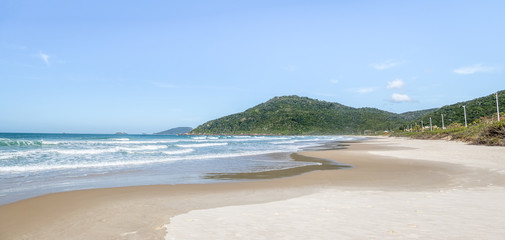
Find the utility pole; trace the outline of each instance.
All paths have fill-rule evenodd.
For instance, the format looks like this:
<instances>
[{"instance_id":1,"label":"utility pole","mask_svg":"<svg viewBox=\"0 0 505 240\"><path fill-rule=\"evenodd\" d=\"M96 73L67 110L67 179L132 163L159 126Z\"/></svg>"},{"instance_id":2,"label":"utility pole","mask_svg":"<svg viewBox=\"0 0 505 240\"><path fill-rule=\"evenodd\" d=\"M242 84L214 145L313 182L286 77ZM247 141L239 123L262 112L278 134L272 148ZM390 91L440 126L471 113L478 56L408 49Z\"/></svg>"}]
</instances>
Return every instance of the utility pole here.
<instances>
[{"instance_id":1,"label":"utility pole","mask_svg":"<svg viewBox=\"0 0 505 240\"><path fill-rule=\"evenodd\" d=\"M464 113L465 127L467 127L467 122L466 111L466 107L464 104L463 109L464 107Z\"/></svg>"},{"instance_id":2,"label":"utility pole","mask_svg":"<svg viewBox=\"0 0 505 240\"><path fill-rule=\"evenodd\" d=\"M432 119L430 116L430 131L433 131L432 124Z\"/></svg>"},{"instance_id":3,"label":"utility pole","mask_svg":"<svg viewBox=\"0 0 505 240\"><path fill-rule=\"evenodd\" d=\"M444 116L445 115L441 114L442 120L442 129L445 129L444 122Z\"/></svg>"},{"instance_id":4,"label":"utility pole","mask_svg":"<svg viewBox=\"0 0 505 240\"><path fill-rule=\"evenodd\" d=\"M498 95L498 91L496 94L496 99L497 113L497 118L499 122L500 120L500 115L499 106Z\"/></svg>"},{"instance_id":5,"label":"utility pole","mask_svg":"<svg viewBox=\"0 0 505 240\"><path fill-rule=\"evenodd\" d=\"M424 132L424 125L422 120L421 119L421 124L422 132Z\"/></svg>"}]
</instances>

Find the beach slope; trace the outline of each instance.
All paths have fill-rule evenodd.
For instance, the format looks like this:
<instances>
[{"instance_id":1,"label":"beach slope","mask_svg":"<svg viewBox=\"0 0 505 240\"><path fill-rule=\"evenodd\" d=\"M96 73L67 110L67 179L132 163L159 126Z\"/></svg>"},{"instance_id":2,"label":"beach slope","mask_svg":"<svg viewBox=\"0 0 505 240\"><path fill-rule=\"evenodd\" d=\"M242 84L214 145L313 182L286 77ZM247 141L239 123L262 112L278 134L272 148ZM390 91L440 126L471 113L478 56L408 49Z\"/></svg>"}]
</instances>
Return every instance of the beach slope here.
<instances>
[{"instance_id":1,"label":"beach slope","mask_svg":"<svg viewBox=\"0 0 505 240\"><path fill-rule=\"evenodd\" d=\"M327 159L352 165L352 169L315 171L292 177L257 181L198 185L148 186L87 190L52 194L0 206L0 239L263 239L394 239L417 238L442 239L500 239L505 233L503 228L505 211L502 202L505 196L505 147L472 146L456 142L402 139L398 138L376 138L359 143L349 143L346 149L306 152L306 156Z\"/></svg>"}]
</instances>

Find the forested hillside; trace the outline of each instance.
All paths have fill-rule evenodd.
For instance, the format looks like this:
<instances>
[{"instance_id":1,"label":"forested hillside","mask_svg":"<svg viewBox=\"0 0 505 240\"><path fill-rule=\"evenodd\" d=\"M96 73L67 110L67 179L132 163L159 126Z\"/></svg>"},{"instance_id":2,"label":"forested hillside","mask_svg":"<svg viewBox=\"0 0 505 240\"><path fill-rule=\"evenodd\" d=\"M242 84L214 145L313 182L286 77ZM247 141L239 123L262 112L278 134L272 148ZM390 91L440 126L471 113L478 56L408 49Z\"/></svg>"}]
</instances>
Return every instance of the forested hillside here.
<instances>
[{"instance_id":1,"label":"forested hillside","mask_svg":"<svg viewBox=\"0 0 505 240\"><path fill-rule=\"evenodd\" d=\"M366 130L375 131L380 131L397 127L406 122L400 115L373 108L354 108L335 103L311 99L306 97L290 96L284 96L282 97L276 97L264 103L258 105L243 112L216 119L203 124L191 131L192 134L275 134L288 135L311 134L347 134L363 132Z\"/></svg>"},{"instance_id":2,"label":"forested hillside","mask_svg":"<svg viewBox=\"0 0 505 240\"><path fill-rule=\"evenodd\" d=\"M422 120L427 127L431 116L433 125L441 127L441 114L444 114L445 127L454 124L464 124L463 106L465 105L467 110L467 121L470 123L482 117L496 115L496 105L495 94L484 97L439 108L408 112L400 114L393 113L373 108L353 108L337 103L322 101L305 97L293 96L287 96L277 97L249 109L241 113L234 114L204 123L190 132L190 134L271 134L275 135L326 134L358 134L389 130L400 130L409 125L419 125ZM500 104L505 109L505 91L499 91Z\"/></svg>"},{"instance_id":3,"label":"forested hillside","mask_svg":"<svg viewBox=\"0 0 505 240\"><path fill-rule=\"evenodd\" d=\"M444 116L444 124L446 127L454 123L464 125L464 111L463 106L466 106L467 118L467 122L470 123L481 118L481 117L496 116L497 112L496 107L496 101L495 94L490 94L490 95L483 97L471 100L450 105L443 106L435 111L430 112L412 121L412 123L419 123L421 120L425 123L429 123L430 116L432 119L432 124L437 126L442 127L441 114L445 115ZM501 106L501 109L505 109L505 90L503 90L498 92L499 100L499 106Z\"/></svg>"}]
</instances>

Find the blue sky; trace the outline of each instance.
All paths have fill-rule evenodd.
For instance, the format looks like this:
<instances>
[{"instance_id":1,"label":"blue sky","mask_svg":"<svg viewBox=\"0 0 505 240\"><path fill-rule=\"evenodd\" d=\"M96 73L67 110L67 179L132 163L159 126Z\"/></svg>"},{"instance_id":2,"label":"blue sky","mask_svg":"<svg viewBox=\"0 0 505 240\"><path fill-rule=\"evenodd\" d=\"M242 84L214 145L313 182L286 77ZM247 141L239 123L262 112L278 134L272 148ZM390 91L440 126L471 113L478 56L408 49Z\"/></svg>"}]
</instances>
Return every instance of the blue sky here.
<instances>
[{"instance_id":1,"label":"blue sky","mask_svg":"<svg viewBox=\"0 0 505 240\"><path fill-rule=\"evenodd\" d=\"M0 7L0 132L56 132L111 133L118 131L133 133L150 133L180 126L196 126L209 120L242 111L276 96L295 94L356 107L373 107L397 113L437 107L483 96L505 88L505 1L233 1L1 1Z\"/></svg>"}]
</instances>

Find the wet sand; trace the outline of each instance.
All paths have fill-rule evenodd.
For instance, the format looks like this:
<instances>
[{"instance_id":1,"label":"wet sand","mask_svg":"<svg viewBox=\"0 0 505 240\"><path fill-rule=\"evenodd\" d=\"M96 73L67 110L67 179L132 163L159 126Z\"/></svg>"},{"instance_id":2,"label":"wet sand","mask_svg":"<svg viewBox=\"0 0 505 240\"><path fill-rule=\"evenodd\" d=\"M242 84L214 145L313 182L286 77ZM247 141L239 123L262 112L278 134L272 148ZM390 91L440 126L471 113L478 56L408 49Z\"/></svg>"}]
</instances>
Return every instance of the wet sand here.
<instances>
[{"instance_id":1,"label":"wet sand","mask_svg":"<svg viewBox=\"0 0 505 240\"><path fill-rule=\"evenodd\" d=\"M314 171L290 177L241 182L193 185L160 185L86 190L51 194L0 206L0 239L165 239L182 239L223 238L251 239L255 238L278 239L308 238L319 239L405 238L411 237L457 239L456 233L463 234L467 221L478 222L477 226L468 226L468 231L478 232L483 239L494 239L505 234L498 226L505 224L505 208L500 205L505 193L505 163L498 156L505 156L505 148L475 146L443 141L378 138L361 143L349 143L348 149L306 152L304 156L329 160L352 165L349 169ZM422 208L432 214L424 218L415 213ZM327 225L336 226L330 231L320 228ZM445 222L445 232L440 229L444 221L456 221L452 223ZM484 224L483 219L495 220Z\"/></svg>"}]
</instances>

